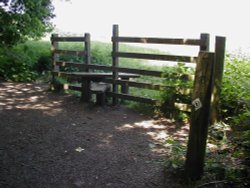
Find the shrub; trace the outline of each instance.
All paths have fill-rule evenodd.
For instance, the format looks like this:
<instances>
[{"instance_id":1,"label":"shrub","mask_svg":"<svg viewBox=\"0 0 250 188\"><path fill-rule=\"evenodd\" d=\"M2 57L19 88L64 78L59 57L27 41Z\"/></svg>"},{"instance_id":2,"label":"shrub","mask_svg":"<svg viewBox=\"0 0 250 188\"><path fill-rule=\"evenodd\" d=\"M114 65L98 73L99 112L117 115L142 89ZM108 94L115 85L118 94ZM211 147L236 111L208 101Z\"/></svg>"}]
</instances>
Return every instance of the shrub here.
<instances>
[{"instance_id":1,"label":"shrub","mask_svg":"<svg viewBox=\"0 0 250 188\"><path fill-rule=\"evenodd\" d=\"M226 57L223 80L221 96L221 101L222 115L225 120L232 122L239 125L248 123L246 121L250 119L250 59L246 57L242 56L237 56L229 54Z\"/></svg>"},{"instance_id":2,"label":"shrub","mask_svg":"<svg viewBox=\"0 0 250 188\"><path fill-rule=\"evenodd\" d=\"M165 67L163 71L163 77L164 79L163 84L170 87L169 89L162 91L161 98L161 110L165 115L179 119L182 119L187 117L186 115L174 107L174 103L177 102L182 103L191 104L191 95L189 94L187 95L180 91L183 89L192 88L193 83L190 78L191 74L195 71L191 68L187 67L183 64L179 63L177 66L169 67Z\"/></svg>"},{"instance_id":3,"label":"shrub","mask_svg":"<svg viewBox=\"0 0 250 188\"><path fill-rule=\"evenodd\" d=\"M2 77L6 80L19 81L30 81L34 80L37 76L37 75L32 69L32 65L31 61L33 61L25 54L19 53L18 51L14 50L5 49L1 49L0 54L0 77Z\"/></svg>"}]
</instances>

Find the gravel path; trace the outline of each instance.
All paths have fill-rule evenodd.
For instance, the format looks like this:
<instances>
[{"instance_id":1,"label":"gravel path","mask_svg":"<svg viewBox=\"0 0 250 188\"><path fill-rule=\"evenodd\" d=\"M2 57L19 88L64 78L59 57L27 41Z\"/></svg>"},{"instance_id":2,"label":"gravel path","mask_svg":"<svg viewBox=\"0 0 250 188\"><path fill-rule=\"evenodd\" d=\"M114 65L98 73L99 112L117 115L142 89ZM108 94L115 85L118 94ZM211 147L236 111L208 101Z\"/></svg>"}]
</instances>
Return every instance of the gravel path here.
<instances>
[{"instance_id":1,"label":"gravel path","mask_svg":"<svg viewBox=\"0 0 250 188\"><path fill-rule=\"evenodd\" d=\"M50 188L91 187L111 187L124 188L133 187L137 188L152 187L160 188L169 183L164 177L163 163L166 150L162 145L168 136L177 130L183 132L184 137L186 133L186 129L181 129L168 120L154 120L137 112L121 107L107 107L103 108L88 104L81 104L76 96L65 94L56 94L47 91L47 86L39 84L30 84L5 82L0 84L0 188L11 187L25 188L32 187Z\"/></svg>"}]
</instances>

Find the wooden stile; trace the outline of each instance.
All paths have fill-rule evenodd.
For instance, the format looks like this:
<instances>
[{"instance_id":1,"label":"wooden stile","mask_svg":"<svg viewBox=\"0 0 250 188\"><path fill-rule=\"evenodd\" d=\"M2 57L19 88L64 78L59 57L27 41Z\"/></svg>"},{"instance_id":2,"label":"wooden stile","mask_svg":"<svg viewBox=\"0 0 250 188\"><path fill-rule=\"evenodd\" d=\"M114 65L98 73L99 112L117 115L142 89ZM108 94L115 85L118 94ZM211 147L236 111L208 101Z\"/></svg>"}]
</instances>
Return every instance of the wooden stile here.
<instances>
[{"instance_id":1,"label":"wooden stile","mask_svg":"<svg viewBox=\"0 0 250 188\"><path fill-rule=\"evenodd\" d=\"M188 179L195 180L202 178L206 147L207 135L209 123L209 117L212 123L219 120L219 97L221 88L225 50L225 37L216 37L215 53L208 52L210 45L210 38L209 34L204 33L200 35L200 39L161 38L143 37L119 37L119 25L113 25L112 48L112 66L91 64L90 47L90 34L86 33L83 37L59 37L55 34L51 36L52 48L52 59L54 66L52 73L53 77L57 75L71 78L80 81L81 84L75 85L68 85L67 88L83 92L82 93L81 101L90 102L91 94L103 94L96 96L103 105L107 96L112 97L112 102L114 105L118 104L118 99L135 101L155 105L158 101L154 99L137 96L129 95L129 87L141 88L161 91L166 90L176 91L176 95L193 95L193 105L180 103L174 100L167 105L165 109L177 109L191 113L191 122L185 166L185 172ZM162 77L162 71L145 70L123 67L119 67L119 58L133 58L153 60L175 61L179 62L196 63L196 68L194 85L193 89L171 87L164 85L139 82L133 80L140 75ZM198 46L200 50L198 57L172 55L119 52L119 45L121 42L128 43L162 44L177 45L185 45ZM84 51L79 51L60 50L58 47L58 42L84 42ZM58 54L66 54L83 56L84 63L58 61ZM97 82L101 81L106 83L107 90L88 90L91 84L90 81ZM60 66L70 66L79 68L82 72L60 72ZM92 72L90 75L90 70L100 70L105 72L99 73ZM184 75L183 80L190 80L190 76ZM110 84L112 84L112 91L110 91Z\"/></svg>"}]
</instances>

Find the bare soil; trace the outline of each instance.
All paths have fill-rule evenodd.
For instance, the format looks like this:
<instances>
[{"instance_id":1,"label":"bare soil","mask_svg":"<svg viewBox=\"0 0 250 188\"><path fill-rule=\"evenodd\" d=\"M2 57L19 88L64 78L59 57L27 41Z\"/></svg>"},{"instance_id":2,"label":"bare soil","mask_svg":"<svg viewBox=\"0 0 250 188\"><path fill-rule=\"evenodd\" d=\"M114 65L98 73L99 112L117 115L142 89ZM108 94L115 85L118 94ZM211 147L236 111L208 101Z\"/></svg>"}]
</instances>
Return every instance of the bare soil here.
<instances>
[{"instance_id":1,"label":"bare soil","mask_svg":"<svg viewBox=\"0 0 250 188\"><path fill-rule=\"evenodd\" d=\"M23 188L36 187L49 188L98 187L136 188L155 187L159 188L164 187L173 187L174 182L164 172L164 167L163 163L166 158L166 149L163 145L165 139L170 135L179 139L186 137L187 127L176 124L167 119L154 119L122 106L112 107L99 107L92 104L85 104L79 103L79 98L69 94L61 94L49 92L47 85L4 82L0 84L0 187L12 187Z\"/></svg>"}]
</instances>

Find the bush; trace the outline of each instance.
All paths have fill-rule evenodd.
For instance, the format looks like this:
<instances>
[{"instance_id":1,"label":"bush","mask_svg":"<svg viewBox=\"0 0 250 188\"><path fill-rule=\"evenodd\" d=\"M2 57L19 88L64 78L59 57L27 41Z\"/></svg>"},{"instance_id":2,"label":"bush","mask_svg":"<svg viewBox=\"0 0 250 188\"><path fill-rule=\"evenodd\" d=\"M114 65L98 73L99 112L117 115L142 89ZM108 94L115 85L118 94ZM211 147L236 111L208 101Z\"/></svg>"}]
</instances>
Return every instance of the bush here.
<instances>
[{"instance_id":1,"label":"bush","mask_svg":"<svg viewBox=\"0 0 250 188\"><path fill-rule=\"evenodd\" d=\"M250 59L243 56L227 55L226 58L224 71L222 88L221 97L221 101L222 115L225 120L239 125L243 124L249 123L250 115Z\"/></svg>"},{"instance_id":2,"label":"bush","mask_svg":"<svg viewBox=\"0 0 250 188\"><path fill-rule=\"evenodd\" d=\"M173 118L182 119L188 117L173 106L175 102L182 103L191 104L191 95L189 94L187 95L182 93L181 90L184 89L192 88L193 83L190 79L190 75L194 74L194 70L191 68L187 67L183 64L179 63L177 66L169 67L164 68L163 73L163 77L164 79L163 84L170 87L169 89L162 91L161 98L161 111L166 115Z\"/></svg>"},{"instance_id":3,"label":"bush","mask_svg":"<svg viewBox=\"0 0 250 188\"><path fill-rule=\"evenodd\" d=\"M14 50L5 49L1 49L0 54L0 77L4 78L6 80L19 81L23 82L24 81L30 81L34 80L37 76L37 75L32 69L32 67L31 58L25 54L19 53L18 51Z\"/></svg>"},{"instance_id":4,"label":"bush","mask_svg":"<svg viewBox=\"0 0 250 188\"><path fill-rule=\"evenodd\" d=\"M39 41L29 41L18 45L12 48L4 48L0 50L0 75L4 80L19 81L33 81L43 72L51 69L52 65L51 61L50 44L49 42Z\"/></svg>"}]
</instances>

